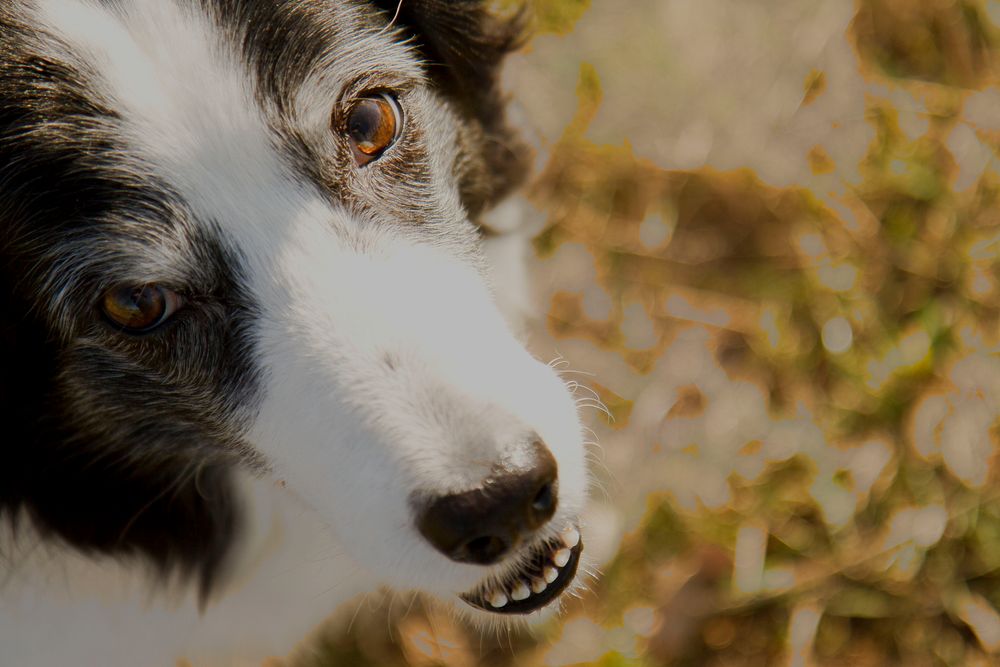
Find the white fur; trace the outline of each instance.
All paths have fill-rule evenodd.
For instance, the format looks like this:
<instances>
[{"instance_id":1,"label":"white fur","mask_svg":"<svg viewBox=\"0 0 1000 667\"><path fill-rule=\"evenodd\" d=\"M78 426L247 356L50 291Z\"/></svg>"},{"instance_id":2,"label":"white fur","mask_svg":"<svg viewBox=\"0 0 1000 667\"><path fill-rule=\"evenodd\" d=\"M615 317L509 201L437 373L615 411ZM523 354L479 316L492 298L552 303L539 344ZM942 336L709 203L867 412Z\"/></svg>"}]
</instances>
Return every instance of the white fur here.
<instances>
[{"instance_id":1,"label":"white fur","mask_svg":"<svg viewBox=\"0 0 1000 667\"><path fill-rule=\"evenodd\" d=\"M246 437L270 465L271 475L242 481L253 528L241 546L233 582L202 616L191 593L151 594L141 570L107 560L92 560L45 544L11 574L0 598L0 645L4 663L21 666L66 664L161 665L181 656L221 663L235 651L246 657L284 651L345 600L380 586L425 591L453 604L494 570L451 562L431 548L415 530L410 503L411 494L440 494L472 488L499 462L519 465L535 432L551 450L559 465L559 511L552 524L557 528L577 519L585 496L586 477L575 403L554 371L530 356L510 331L495 304L476 257L393 233L391 225L356 219L298 181L274 149L264 110L257 108L248 72L214 33L210 21L168 0L133 0L117 13L83 0L39 0L37 18L70 44L73 56L92 62L104 78L105 93L124 118L132 144L164 175L203 219L216 221L242 258L261 312L258 353L265 371L264 402ZM363 46L349 50L356 58L317 73L297 100L297 114L320 142L341 82L372 68ZM392 45L390 34L373 34L367 39L386 42L395 56L388 69L417 82L420 76L403 45ZM429 91L413 91L414 114L435 107ZM443 191L444 201L458 202L453 192ZM21 538L18 549L30 548L31 538Z\"/></svg>"}]
</instances>

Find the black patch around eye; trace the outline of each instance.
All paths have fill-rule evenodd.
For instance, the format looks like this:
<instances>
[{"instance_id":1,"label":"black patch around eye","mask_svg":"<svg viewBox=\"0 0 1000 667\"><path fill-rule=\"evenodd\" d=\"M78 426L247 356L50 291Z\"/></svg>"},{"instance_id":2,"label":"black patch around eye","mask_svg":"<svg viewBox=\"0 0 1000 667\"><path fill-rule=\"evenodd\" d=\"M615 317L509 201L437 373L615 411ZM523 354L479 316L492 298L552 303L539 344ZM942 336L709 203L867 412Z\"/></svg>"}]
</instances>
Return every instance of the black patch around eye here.
<instances>
[{"instance_id":1,"label":"black patch around eye","mask_svg":"<svg viewBox=\"0 0 1000 667\"><path fill-rule=\"evenodd\" d=\"M87 553L143 558L165 576L176 574L197 580L203 600L218 580L241 527L241 508L233 484L233 474L240 466L256 464L238 439L241 412L254 409L257 381L251 354L249 307L242 306L238 280L221 281L219 298L233 303L217 305L213 319L201 308L201 319L176 330L169 346L153 346L141 355L128 355L93 342L61 340L50 323L31 311L31 300L4 290L0 295L0 340L8 351L0 365L0 403L5 414L4 465L0 467L0 521L25 514L42 534L54 536ZM8 284L10 268L0 263L0 283Z\"/></svg>"}]
</instances>

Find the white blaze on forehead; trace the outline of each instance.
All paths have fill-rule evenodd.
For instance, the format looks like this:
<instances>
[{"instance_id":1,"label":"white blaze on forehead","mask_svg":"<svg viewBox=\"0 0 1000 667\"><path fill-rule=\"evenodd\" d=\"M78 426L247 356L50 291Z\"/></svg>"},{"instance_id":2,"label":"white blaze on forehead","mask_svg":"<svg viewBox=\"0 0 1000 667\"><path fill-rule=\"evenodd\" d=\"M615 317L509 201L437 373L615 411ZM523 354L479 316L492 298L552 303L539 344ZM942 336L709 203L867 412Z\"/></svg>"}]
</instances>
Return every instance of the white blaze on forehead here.
<instances>
[{"instance_id":1,"label":"white blaze on forehead","mask_svg":"<svg viewBox=\"0 0 1000 667\"><path fill-rule=\"evenodd\" d=\"M126 141L142 157L164 172L165 177L199 216L216 222L239 236L262 231L264 220L273 220L281 204L281 196L297 197L254 98L246 67L238 61L209 18L190 6L184 10L172 0L135 0L111 7L82 0L39 0L40 20L68 43L74 56L86 62L100 77L93 84L121 116Z\"/></svg>"}]
</instances>

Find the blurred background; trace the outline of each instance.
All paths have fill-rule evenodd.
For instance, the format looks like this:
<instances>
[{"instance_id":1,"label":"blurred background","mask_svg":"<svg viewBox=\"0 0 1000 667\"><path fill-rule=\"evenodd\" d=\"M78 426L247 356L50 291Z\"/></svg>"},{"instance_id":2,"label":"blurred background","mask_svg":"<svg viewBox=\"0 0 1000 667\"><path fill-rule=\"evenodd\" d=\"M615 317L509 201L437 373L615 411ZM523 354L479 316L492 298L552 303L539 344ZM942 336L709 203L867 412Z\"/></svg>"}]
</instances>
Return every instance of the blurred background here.
<instances>
[{"instance_id":1,"label":"blurred background","mask_svg":"<svg viewBox=\"0 0 1000 667\"><path fill-rule=\"evenodd\" d=\"M593 431L594 497L584 530L594 578L560 618L530 629L478 631L419 599L368 600L296 664L396 667L750 665L991 665L1000 659L1000 486L994 461L1000 430L1000 90L1000 3L957 0L533 0L535 36L507 67L505 83L539 150L525 218L533 250L532 347L543 359L562 355L567 377L595 396L584 417Z\"/></svg>"}]
</instances>

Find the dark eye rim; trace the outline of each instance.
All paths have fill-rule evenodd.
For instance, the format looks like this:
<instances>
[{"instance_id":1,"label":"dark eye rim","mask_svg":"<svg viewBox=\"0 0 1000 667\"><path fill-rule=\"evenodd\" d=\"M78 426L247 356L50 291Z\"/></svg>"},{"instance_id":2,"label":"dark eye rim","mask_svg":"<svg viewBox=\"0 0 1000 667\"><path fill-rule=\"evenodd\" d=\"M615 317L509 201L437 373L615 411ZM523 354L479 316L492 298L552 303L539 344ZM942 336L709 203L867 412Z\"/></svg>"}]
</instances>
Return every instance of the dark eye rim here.
<instances>
[{"instance_id":1,"label":"dark eye rim","mask_svg":"<svg viewBox=\"0 0 1000 667\"><path fill-rule=\"evenodd\" d=\"M406 115L397 93L388 89L369 89L358 95L345 107L341 120L338 124L338 130L347 144L352 157L358 168L362 168L382 158L397 144L403 135L406 125ZM386 146L376 153L368 155L358 149L349 133L350 116L364 100L383 99L390 105L395 117L395 129L392 139Z\"/></svg>"},{"instance_id":2,"label":"dark eye rim","mask_svg":"<svg viewBox=\"0 0 1000 667\"><path fill-rule=\"evenodd\" d=\"M108 326L118 333L124 333L134 337L158 332L175 319L175 315L187 304L188 300L184 295L177 291L158 283L130 284L123 283L112 286L102 291L97 307L102 318ZM162 294L164 306L163 311L152 324L144 327L130 327L116 320L107 310L104 305L107 297L120 290L149 289L150 287L157 290Z\"/></svg>"}]
</instances>

